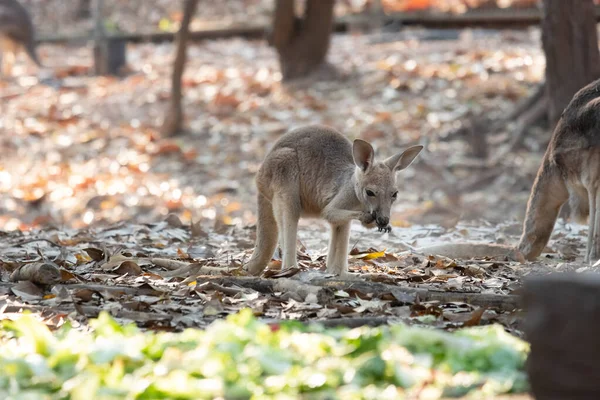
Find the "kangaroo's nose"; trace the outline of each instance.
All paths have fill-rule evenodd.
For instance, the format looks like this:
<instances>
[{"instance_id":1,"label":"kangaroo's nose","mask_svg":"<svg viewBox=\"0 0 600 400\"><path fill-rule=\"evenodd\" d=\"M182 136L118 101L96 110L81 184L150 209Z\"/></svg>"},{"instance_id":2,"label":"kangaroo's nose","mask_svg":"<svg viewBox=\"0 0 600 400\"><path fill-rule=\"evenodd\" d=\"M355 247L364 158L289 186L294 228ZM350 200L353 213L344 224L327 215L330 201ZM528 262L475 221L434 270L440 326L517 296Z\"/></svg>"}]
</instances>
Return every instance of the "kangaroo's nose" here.
<instances>
[{"instance_id":1,"label":"kangaroo's nose","mask_svg":"<svg viewBox=\"0 0 600 400\"><path fill-rule=\"evenodd\" d=\"M378 226L387 226L389 222L389 218L379 216L381 217L377 217L376 221Z\"/></svg>"}]
</instances>

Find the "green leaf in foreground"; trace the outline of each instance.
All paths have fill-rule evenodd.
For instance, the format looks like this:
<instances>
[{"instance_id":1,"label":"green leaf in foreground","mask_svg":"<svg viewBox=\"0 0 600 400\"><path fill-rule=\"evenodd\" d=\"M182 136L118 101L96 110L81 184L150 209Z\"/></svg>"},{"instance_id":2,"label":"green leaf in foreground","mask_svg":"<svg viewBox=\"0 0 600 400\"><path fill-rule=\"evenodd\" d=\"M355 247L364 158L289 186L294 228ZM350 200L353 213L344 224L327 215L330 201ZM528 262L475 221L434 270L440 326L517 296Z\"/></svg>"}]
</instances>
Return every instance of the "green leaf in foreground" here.
<instances>
[{"instance_id":1,"label":"green leaf in foreground","mask_svg":"<svg viewBox=\"0 0 600 400\"><path fill-rule=\"evenodd\" d=\"M524 368L528 347L526 343L508 334L499 325L465 329L453 333L401 325L380 328L328 329L318 326L299 326L294 322L272 327L255 319L250 310L245 310L202 330L189 330L179 333L161 333L143 332L133 325L122 326L105 313L92 323L93 332L82 332L66 326L53 333L42 323L27 314L14 322L2 322L0 332L0 399L209 399L218 398L235 399L264 398L293 399L297 398L384 399L402 398L426 390L429 398L466 395L476 397L527 390Z\"/></svg>"}]
</instances>

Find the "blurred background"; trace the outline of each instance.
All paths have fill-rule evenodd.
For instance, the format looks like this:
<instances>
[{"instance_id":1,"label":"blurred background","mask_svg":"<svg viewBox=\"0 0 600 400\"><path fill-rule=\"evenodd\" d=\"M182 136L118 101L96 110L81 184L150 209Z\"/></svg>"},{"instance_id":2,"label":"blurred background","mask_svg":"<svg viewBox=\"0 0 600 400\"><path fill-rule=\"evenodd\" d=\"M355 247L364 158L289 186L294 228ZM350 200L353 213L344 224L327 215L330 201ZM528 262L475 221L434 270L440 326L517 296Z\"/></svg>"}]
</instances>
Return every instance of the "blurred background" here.
<instances>
[{"instance_id":1,"label":"blurred background","mask_svg":"<svg viewBox=\"0 0 600 400\"><path fill-rule=\"evenodd\" d=\"M50 225L79 228L94 224L125 221L154 222L173 212L185 223L197 221L208 230L255 223L254 175L269 147L287 130L317 122L335 127L351 139L359 137L372 142L381 158L419 142L427 147L416 163L401 173L401 192L392 217L392 225L435 224L450 230L460 221L478 220L493 223L522 221L530 188L556 120L576 90L598 76L597 5L591 0L568 2L557 0L251 0L192 1L146 0L20 0L32 18L41 69L20 52L11 72L0 79L0 230L31 229Z\"/></svg>"}]
</instances>

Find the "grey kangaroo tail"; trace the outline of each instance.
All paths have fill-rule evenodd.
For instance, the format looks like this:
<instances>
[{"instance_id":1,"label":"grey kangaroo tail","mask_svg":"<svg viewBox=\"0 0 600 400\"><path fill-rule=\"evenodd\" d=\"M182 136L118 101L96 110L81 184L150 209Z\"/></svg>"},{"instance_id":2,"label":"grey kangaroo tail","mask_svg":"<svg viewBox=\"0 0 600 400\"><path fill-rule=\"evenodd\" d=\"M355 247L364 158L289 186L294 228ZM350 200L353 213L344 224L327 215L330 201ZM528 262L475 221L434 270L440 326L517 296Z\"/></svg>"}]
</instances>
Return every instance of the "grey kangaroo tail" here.
<instances>
[{"instance_id":1,"label":"grey kangaroo tail","mask_svg":"<svg viewBox=\"0 0 600 400\"><path fill-rule=\"evenodd\" d=\"M278 235L278 230L271 202L259 192L258 197L258 211L257 234L256 246L249 262L245 265L245 269L253 275L259 275L265 268L270 261L277 245Z\"/></svg>"}]
</instances>

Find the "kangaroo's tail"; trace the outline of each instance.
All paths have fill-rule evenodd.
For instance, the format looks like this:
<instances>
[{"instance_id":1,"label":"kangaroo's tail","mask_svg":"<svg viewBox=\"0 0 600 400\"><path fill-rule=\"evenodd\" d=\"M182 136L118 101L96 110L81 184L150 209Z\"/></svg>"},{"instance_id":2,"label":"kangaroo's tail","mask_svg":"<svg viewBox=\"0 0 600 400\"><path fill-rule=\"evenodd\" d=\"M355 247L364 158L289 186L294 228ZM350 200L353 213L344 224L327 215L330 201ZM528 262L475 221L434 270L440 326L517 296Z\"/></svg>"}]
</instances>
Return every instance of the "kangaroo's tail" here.
<instances>
[{"instance_id":1,"label":"kangaroo's tail","mask_svg":"<svg viewBox=\"0 0 600 400\"><path fill-rule=\"evenodd\" d=\"M253 275L259 275L265 268L271 259L277 246L278 234L278 230L271 203L266 197L259 193L258 196L258 217L256 239L256 245L252 256L248 263L245 265L245 269Z\"/></svg>"}]
</instances>

